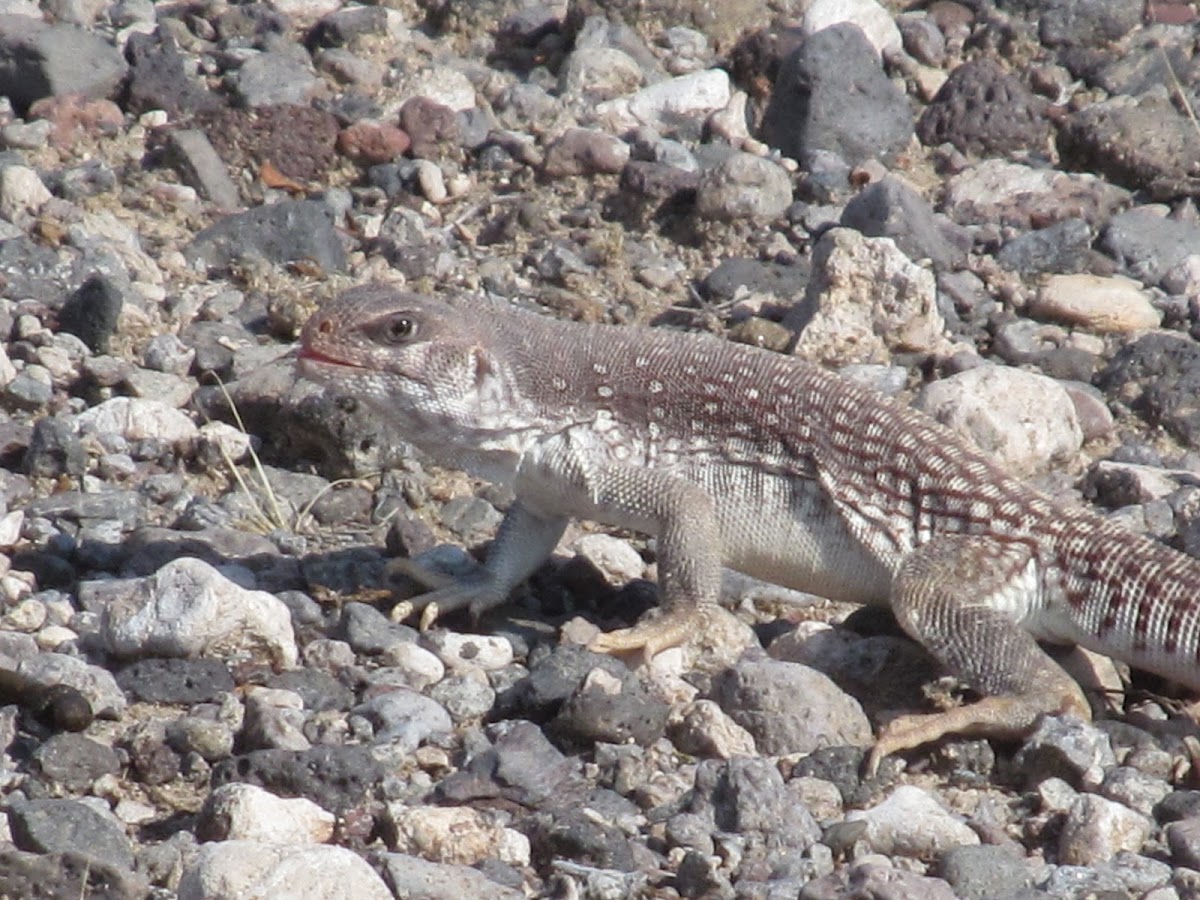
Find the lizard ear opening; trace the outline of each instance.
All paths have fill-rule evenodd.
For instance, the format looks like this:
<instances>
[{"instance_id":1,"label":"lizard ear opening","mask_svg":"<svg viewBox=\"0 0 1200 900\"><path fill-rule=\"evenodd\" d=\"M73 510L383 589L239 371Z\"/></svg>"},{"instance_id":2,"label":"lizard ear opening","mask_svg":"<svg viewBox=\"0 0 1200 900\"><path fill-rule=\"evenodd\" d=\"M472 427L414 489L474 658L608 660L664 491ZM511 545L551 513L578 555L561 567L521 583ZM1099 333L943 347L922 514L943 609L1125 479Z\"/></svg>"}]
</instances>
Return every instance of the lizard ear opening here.
<instances>
[{"instance_id":1,"label":"lizard ear opening","mask_svg":"<svg viewBox=\"0 0 1200 900\"><path fill-rule=\"evenodd\" d=\"M496 377L496 368L484 348L477 346L471 348L470 352L474 377L474 385L477 390L483 389L485 385Z\"/></svg>"}]
</instances>

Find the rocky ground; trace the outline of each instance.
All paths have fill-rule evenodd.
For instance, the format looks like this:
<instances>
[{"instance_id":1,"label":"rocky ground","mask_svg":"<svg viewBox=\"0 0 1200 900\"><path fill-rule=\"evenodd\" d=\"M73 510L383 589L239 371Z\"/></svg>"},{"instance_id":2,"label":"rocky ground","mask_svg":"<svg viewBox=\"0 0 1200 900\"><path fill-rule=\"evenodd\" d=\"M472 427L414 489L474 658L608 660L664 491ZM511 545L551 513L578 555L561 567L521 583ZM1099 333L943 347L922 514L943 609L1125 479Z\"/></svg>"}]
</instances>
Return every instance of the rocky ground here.
<instances>
[{"instance_id":1,"label":"rocky ground","mask_svg":"<svg viewBox=\"0 0 1200 900\"><path fill-rule=\"evenodd\" d=\"M694 328L817 360L926 409L1065 502L1092 502L1135 529L1200 554L1200 63L1196 4L1163 0L942 0L908 7L865 0L584 0L568 3L288 0L266 3L6 0L0 24L0 254L0 694L0 895L15 897L311 897L1176 898L1200 895L1200 808L1193 725L1157 683L1079 654L1067 660L1106 714L1095 725L1050 720L1022 746L956 739L888 760L873 779L860 766L874 728L898 712L956 700L957 690L894 628L816 599L729 579L730 611L703 641L635 667L582 649L591 632L632 622L653 604L654 543L579 525L530 587L475 628L453 617L424 633L387 616L400 585L384 569L393 556L456 572L472 566L510 499L504 490L427 467L353 401L296 381L288 355L299 325L323 296L375 277L423 291L477 290L573 318Z\"/></svg>"}]
</instances>

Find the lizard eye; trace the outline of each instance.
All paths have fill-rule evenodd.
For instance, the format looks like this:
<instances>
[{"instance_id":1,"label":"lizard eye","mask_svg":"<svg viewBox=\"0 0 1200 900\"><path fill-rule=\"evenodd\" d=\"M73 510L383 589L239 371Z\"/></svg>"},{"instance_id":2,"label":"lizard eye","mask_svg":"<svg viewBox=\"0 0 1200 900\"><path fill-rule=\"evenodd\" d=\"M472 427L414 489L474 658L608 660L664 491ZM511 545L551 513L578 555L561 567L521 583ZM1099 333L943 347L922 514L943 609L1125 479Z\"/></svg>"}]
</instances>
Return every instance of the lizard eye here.
<instances>
[{"instance_id":1,"label":"lizard eye","mask_svg":"<svg viewBox=\"0 0 1200 900\"><path fill-rule=\"evenodd\" d=\"M409 314L397 314L384 321L380 329L380 336L389 343L397 344L405 342L417 333L417 323Z\"/></svg>"}]
</instances>

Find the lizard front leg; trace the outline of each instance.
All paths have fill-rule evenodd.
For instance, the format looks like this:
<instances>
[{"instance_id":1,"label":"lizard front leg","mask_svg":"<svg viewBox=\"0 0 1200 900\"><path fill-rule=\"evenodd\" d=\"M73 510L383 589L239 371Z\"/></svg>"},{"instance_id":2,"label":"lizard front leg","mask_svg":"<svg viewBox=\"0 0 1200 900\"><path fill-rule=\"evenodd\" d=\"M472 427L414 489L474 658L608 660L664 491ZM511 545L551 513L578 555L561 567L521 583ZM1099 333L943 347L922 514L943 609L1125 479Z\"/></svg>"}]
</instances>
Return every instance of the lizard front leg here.
<instances>
[{"instance_id":1,"label":"lizard front leg","mask_svg":"<svg viewBox=\"0 0 1200 900\"><path fill-rule=\"evenodd\" d=\"M484 612L502 603L515 588L523 582L548 559L565 530L568 520L565 516L535 513L518 500L510 506L489 549L484 565L473 575L457 579L432 575L404 560L398 568L419 582L437 588L410 600L400 611L405 616L413 611L422 611L421 626L428 629L442 613L467 608L475 621Z\"/></svg>"},{"instance_id":2,"label":"lizard front leg","mask_svg":"<svg viewBox=\"0 0 1200 900\"><path fill-rule=\"evenodd\" d=\"M606 653L640 650L648 657L683 642L706 627L706 609L716 604L720 590L722 542L713 500L704 489L686 480L650 469L611 467L589 474L588 485L598 520L644 528L657 536L659 587L663 607L658 615L631 627L601 635L591 642L590 649Z\"/></svg>"},{"instance_id":3,"label":"lizard front leg","mask_svg":"<svg viewBox=\"0 0 1200 900\"><path fill-rule=\"evenodd\" d=\"M1070 713L1090 720L1090 708L1078 684L1040 648L1031 634L1019 624L1016 611L1031 609L1038 596L1036 564L1028 545L981 536L942 536L914 551L901 565L893 583L890 602L901 627L950 670L986 696L977 702L936 714L903 716L884 726L868 760L868 770L874 772L883 756L935 740L950 733L1007 738L1027 736L1040 715Z\"/></svg>"}]
</instances>

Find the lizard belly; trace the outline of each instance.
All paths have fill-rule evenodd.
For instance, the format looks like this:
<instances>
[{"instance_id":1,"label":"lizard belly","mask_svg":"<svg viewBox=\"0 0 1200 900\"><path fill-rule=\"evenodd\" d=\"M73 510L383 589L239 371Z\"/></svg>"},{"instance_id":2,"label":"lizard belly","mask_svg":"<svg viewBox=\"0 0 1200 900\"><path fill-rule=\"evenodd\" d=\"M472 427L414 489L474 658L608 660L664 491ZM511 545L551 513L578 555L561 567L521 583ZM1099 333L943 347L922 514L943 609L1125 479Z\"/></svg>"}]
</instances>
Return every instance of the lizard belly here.
<instances>
[{"instance_id":1,"label":"lizard belly","mask_svg":"<svg viewBox=\"0 0 1200 900\"><path fill-rule=\"evenodd\" d=\"M754 492L744 494L707 485L715 498L724 551L723 564L755 578L835 600L859 603L886 602L892 578L892 568L856 539L834 505L813 481L765 475Z\"/></svg>"}]
</instances>

